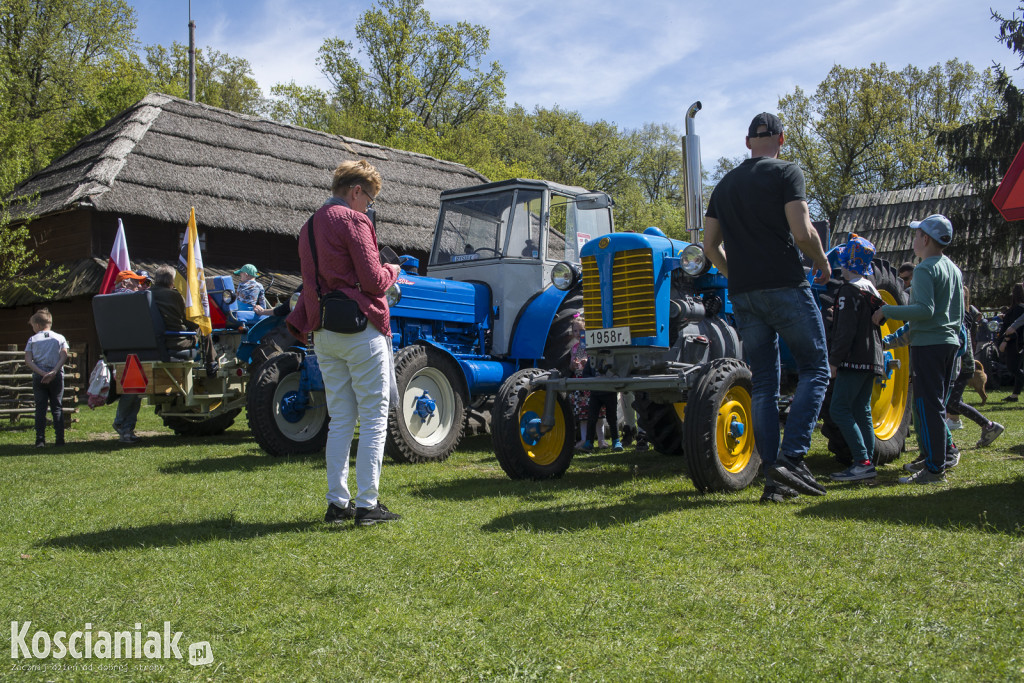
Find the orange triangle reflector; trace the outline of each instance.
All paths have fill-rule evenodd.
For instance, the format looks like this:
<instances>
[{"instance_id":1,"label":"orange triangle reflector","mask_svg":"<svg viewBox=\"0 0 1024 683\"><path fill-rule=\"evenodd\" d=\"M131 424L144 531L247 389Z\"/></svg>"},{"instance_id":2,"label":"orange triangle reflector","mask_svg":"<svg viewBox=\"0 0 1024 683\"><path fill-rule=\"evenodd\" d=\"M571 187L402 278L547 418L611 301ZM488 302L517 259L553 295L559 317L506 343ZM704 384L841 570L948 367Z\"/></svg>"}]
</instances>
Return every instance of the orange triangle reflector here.
<instances>
[{"instance_id":1,"label":"orange triangle reflector","mask_svg":"<svg viewBox=\"0 0 1024 683\"><path fill-rule=\"evenodd\" d=\"M148 384L148 379L145 373L137 355L133 354L128 354L121 378L121 391L124 393L144 393Z\"/></svg>"}]
</instances>

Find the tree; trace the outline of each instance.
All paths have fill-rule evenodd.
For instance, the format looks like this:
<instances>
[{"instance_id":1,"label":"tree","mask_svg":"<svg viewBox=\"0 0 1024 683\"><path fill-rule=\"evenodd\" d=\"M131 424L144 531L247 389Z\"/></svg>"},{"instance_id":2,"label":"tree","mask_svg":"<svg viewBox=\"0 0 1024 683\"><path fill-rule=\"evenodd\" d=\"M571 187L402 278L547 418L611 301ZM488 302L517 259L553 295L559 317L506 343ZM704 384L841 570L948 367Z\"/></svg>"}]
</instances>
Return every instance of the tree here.
<instances>
[{"instance_id":1,"label":"tree","mask_svg":"<svg viewBox=\"0 0 1024 683\"><path fill-rule=\"evenodd\" d=\"M360 49L337 37L326 40L319 51L318 64L334 88L332 95L335 106L368 122L373 130L372 140L386 144L403 135L418 135L420 127L433 131L439 136L470 121L500 103L504 96L504 72L495 61L486 68L481 66L489 48L489 32L485 27L462 22L455 25L438 25L432 21L421 0L381 0L363 14L355 29ZM365 57L365 68L356 55L360 53Z\"/></svg>"},{"instance_id":2,"label":"tree","mask_svg":"<svg viewBox=\"0 0 1024 683\"><path fill-rule=\"evenodd\" d=\"M939 145L948 155L955 170L967 177L977 190L981 200L975 208L957 216L949 216L957 225L966 227L968 238L958 243L963 266L991 278L994 254L1019 253L1022 230L1021 222L1006 222L993 206L991 199L1015 156L1024 143L1024 92L1016 86L1003 66L995 66L994 89L998 98L994 110L956 127L942 132L938 137ZM991 16L999 25L998 40L1013 52L1020 63L1016 68L1024 69L1024 20L1014 13L1008 18L992 10ZM1003 279L991 282L991 289L979 298L980 303L991 305L1005 303L1009 283L1020 281L1023 269L1019 266L1003 274ZM1018 5L1018 11L1024 12L1024 5Z\"/></svg>"},{"instance_id":3,"label":"tree","mask_svg":"<svg viewBox=\"0 0 1024 683\"><path fill-rule=\"evenodd\" d=\"M251 66L247 60L228 55L208 47L204 49L196 49L196 101L209 105L251 115L259 115L263 113L265 105L262 91L254 77ZM152 79L152 89L187 99L189 88L189 66L188 47L175 41L169 49L161 45L146 46L146 65Z\"/></svg>"},{"instance_id":4,"label":"tree","mask_svg":"<svg viewBox=\"0 0 1024 683\"><path fill-rule=\"evenodd\" d=\"M978 72L971 65L954 60L923 70L910 66L896 73L880 63L867 68L850 69L836 65L810 97L799 87L778 101L788 140L782 153L800 163L805 173L809 202L814 218L835 222L843 197L849 194L901 189L954 181L957 177L942 150L936 146L936 135L990 110L993 95L990 71Z\"/></svg>"}]
</instances>

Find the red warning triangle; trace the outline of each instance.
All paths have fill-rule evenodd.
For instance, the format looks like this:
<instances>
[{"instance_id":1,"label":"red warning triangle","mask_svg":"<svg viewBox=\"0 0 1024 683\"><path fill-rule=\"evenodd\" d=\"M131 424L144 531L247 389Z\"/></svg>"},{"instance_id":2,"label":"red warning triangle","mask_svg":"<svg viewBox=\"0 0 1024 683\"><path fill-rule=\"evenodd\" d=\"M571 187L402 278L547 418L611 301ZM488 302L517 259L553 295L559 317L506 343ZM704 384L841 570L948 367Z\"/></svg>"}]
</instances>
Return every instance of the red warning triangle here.
<instances>
[{"instance_id":1,"label":"red warning triangle","mask_svg":"<svg viewBox=\"0 0 1024 683\"><path fill-rule=\"evenodd\" d=\"M992 199L993 204L1007 221L1024 220L1024 145L1022 145L1015 157Z\"/></svg>"},{"instance_id":2,"label":"red warning triangle","mask_svg":"<svg viewBox=\"0 0 1024 683\"><path fill-rule=\"evenodd\" d=\"M129 354L126 359L126 363L122 372L121 383L121 389L122 393L144 393L148 384L148 379L145 373L137 355L133 354Z\"/></svg>"}]
</instances>

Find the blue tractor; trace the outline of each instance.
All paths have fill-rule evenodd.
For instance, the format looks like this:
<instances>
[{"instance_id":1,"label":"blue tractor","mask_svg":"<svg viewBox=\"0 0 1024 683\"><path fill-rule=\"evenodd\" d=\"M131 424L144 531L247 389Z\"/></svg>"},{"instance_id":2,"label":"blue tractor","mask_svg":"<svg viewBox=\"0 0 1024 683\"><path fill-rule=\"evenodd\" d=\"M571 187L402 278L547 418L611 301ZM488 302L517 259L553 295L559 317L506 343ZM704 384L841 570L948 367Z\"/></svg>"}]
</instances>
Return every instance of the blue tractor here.
<instances>
[{"instance_id":1,"label":"blue tractor","mask_svg":"<svg viewBox=\"0 0 1024 683\"><path fill-rule=\"evenodd\" d=\"M490 401L507 378L524 367L567 369L573 340L571 329L573 316L583 308L581 288L558 288L551 285L552 270L560 263L578 264L581 245L613 232L612 201L608 194L537 180L514 179L443 192L427 271L429 276L420 276L417 260L402 256L403 271L389 298L399 402L389 412L386 452L395 460L405 462L444 461L457 446L464 433L468 408ZM327 431L326 400L314 350L291 344L264 362L251 381L247 406L250 427L261 446L272 455L315 452L325 446Z\"/></svg>"},{"instance_id":2,"label":"blue tractor","mask_svg":"<svg viewBox=\"0 0 1024 683\"><path fill-rule=\"evenodd\" d=\"M684 152L687 166L687 216L691 242L668 238L658 227L639 233L618 233L592 239L581 248L581 267L567 262L552 269L554 286L569 290L582 285L587 347L596 376L572 378L557 369L524 368L507 379L495 399L492 422L493 446L500 464L509 477L539 479L562 476L573 458L577 427L566 394L580 390L634 392L638 423L658 452L684 456L688 472L698 490L739 490L752 483L760 464L751 427L751 373L742 359L742 344L735 327L725 278L712 267L697 239L703 206L700 196L699 142L692 130L692 119L701 106L698 101L689 109ZM876 385L873 404L879 464L895 459L902 449L909 425L909 369L904 349L897 351L888 377ZM903 303L903 293L889 264L876 260L877 284L887 303ZM825 422L831 449L842 459L845 446L840 435ZM784 386L796 377L792 359L783 347ZM827 317L833 285L818 292ZM784 416L787 396L780 401L780 416Z\"/></svg>"}]
</instances>

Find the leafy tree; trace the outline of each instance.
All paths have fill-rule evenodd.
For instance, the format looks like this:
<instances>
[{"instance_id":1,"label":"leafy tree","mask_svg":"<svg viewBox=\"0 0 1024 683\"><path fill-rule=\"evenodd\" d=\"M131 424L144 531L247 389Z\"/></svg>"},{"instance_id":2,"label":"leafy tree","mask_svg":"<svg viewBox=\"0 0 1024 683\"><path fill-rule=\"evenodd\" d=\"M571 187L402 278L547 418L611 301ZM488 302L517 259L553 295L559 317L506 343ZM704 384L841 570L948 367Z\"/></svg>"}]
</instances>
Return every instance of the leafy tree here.
<instances>
[{"instance_id":1,"label":"leafy tree","mask_svg":"<svg viewBox=\"0 0 1024 683\"><path fill-rule=\"evenodd\" d=\"M978 298L982 304L993 305L1005 304L1010 283L1020 281L1024 268L1017 266L993 278L993 255L1019 253L1023 228L1021 222L1006 222L990 202L1013 159L1024 142L1024 92L1014 84L1004 66L994 66L997 101L994 111L942 133L938 137L940 146L948 155L955 170L965 175L979 192L980 200L977 205L957 216L949 216L956 226L964 226L966 239L956 241L960 249L961 264L990 278L992 287ZM1024 69L1024 20L1015 13L1007 18L992 10L992 18L1000 24L997 39L1013 52L1020 63L1015 69ZM1024 5L1018 5L1018 11L1024 13Z\"/></svg>"},{"instance_id":2,"label":"leafy tree","mask_svg":"<svg viewBox=\"0 0 1024 683\"><path fill-rule=\"evenodd\" d=\"M208 47L204 49L196 49L196 100L209 105L252 115L261 115L265 107L262 91L254 77L251 66L247 60L228 55ZM169 49L161 45L145 47L147 68L151 75L152 89L187 99L189 88L189 65L188 46L175 41Z\"/></svg>"},{"instance_id":3,"label":"leafy tree","mask_svg":"<svg viewBox=\"0 0 1024 683\"><path fill-rule=\"evenodd\" d=\"M811 96L798 87L778 101L786 131L787 144L782 152L803 166L813 217L834 223L843 197L855 193L893 190L954 181L956 177L944 153L936 145L936 133L970 120L992 108L992 83L990 71L978 72L969 64L955 60L923 70L910 66L896 73L882 64L853 69L835 66Z\"/></svg>"},{"instance_id":4,"label":"leafy tree","mask_svg":"<svg viewBox=\"0 0 1024 683\"><path fill-rule=\"evenodd\" d=\"M432 21L421 0L381 0L363 14L355 29L360 50L338 38L327 39L320 49L318 63L333 87L333 105L369 123L373 132L371 140L388 144L401 135L420 135L419 127L435 131L439 136L470 121L500 103L504 96L504 72L496 62L481 66L489 48L489 32L485 27L461 22L456 25L438 25ZM357 57L359 52L365 57L366 68Z\"/></svg>"}]
</instances>

